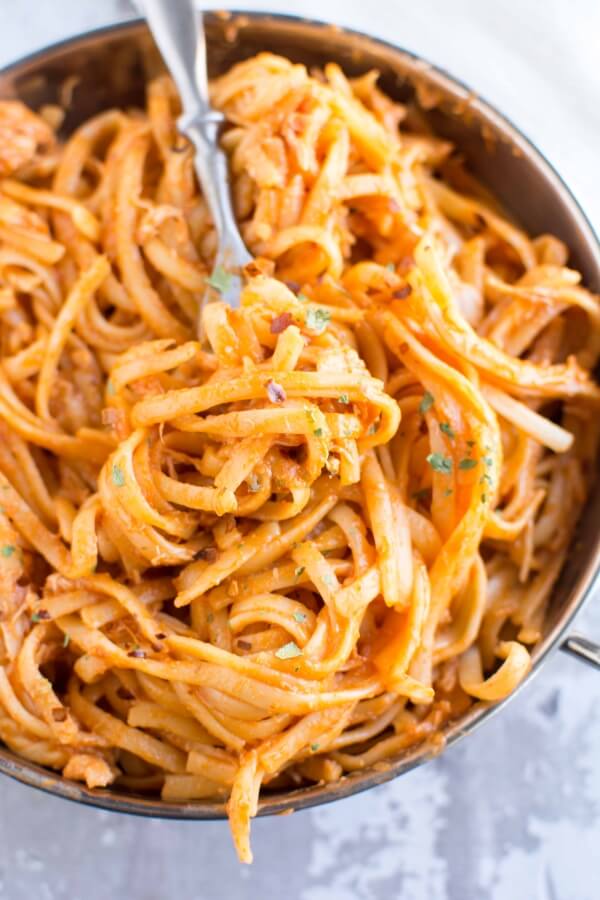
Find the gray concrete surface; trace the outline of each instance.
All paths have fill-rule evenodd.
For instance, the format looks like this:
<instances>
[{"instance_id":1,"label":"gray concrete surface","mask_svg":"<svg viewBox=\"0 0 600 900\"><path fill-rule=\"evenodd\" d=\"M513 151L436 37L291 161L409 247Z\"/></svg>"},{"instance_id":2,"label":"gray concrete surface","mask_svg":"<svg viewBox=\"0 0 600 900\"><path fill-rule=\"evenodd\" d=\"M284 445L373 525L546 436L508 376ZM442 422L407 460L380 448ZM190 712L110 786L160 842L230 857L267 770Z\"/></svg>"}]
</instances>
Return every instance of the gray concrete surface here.
<instances>
[{"instance_id":1,"label":"gray concrete surface","mask_svg":"<svg viewBox=\"0 0 600 900\"><path fill-rule=\"evenodd\" d=\"M201 900L207 898L321 900L596 900L600 897L600 675L561 655L555 655L540 676L500 715L471 738L431 764L375 791L319 809L255 823L253 837L256 862L251 869L237 866L225 823L179 823L141 820L78 807L0 778L0 898L11 900ZM600 194L597 158L600 129L599 5L596 0L497 0L493 2L429 0L371 0L367 5L354 0L286 2L285 10L342 22L386 37L422 53L464 79L509 114L540 145L574 189L596 226L600 226ZM72 33L130 15L130 8L118 0L4 0L0 13L0 64ZM600 638L600 602L592 601L577 622L578 629ZM284 10L284 4L270 0L269 8ZM258 5L239 1L237 8Z\"/></svg>"}]
</instances>

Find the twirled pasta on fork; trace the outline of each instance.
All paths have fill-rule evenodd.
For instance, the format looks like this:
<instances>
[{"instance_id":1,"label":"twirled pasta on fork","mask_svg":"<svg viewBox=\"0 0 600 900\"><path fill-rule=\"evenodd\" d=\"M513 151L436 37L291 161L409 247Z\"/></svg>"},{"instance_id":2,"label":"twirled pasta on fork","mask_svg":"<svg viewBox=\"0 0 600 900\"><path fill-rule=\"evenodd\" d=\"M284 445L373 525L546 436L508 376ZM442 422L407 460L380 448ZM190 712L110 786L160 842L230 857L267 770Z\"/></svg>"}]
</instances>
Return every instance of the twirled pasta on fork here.
<instances>
[{"instance_id":1,"label":"twirled pasta on fork","mask_svg":"<svg viewBox=\"0 0 600 900\"><path fill-rule=\"evenodd\" d=\"M229 121L224 137L241 231L254 256L237 310L217 301L203 308L200 338L194 328L206 281L222 290L229 275L211 269L216 237L193 175L192 149L176 134L177 96L164 75L149 82L146 111L103 111L60 143L49 124L60 110L29 111L13 100L0 105L0 272L0 738L17 753L95 788L115 783L136 792L160 792L164 800L226 799L239 858L250 861L249 822L258 809L259 791L331 780L390 757L423 740L442 745L444 724L476 702L503 699L524 677L594 469L599 391L590 374L600 349L600 306L567 263L568 249L549 234L529 239L456 160L451 144L434 137L416 106L395 103L378 90L376 72L349 81L335 64L315 73L265 53L236 66L212 85L213 99Z\"/></svg>"}]
</instances>

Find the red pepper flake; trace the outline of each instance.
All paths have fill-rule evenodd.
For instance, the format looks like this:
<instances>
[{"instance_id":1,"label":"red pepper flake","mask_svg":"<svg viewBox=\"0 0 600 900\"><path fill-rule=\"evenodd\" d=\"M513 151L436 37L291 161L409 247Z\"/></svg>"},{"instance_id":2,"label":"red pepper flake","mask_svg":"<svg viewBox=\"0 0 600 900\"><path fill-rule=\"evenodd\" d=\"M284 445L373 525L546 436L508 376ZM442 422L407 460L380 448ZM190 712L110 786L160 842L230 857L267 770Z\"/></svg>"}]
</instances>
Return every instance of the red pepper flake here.
<instances>
[{"instance_id":1,"label":"red pepper flake","mask_svg":"<svg viewBox=\"0 0 600 900\"><path fill-rule=\"evenodd\" d=\"M130 701L135 699L135 695L128 690L122 686L118 688L117 693L118 697L124 700Z\"/></svg>"},{"instance_id":2,"label":"red pepper flake","mask_svg":"<svg viewBox=\"0 0 600 900\"><path fill-rule=\"evenodd\" d=\"M30 619L34 622L37 622L45 620L50 620L51 618L50 614L47 610L42 608L34 612Z\"/></svg>"},{"instance_id":3,"label":"red pepper flake","mask_svg":"<svg viewBox=\"0 0 600 900\"><path fill-rule=\"evenodd\" d=\"M269 380L266 386L267 394L271 403L283 403L287 399L286 394L282 386L273 380Z\"/></svg>"},{"instance_id":4,"label":"red pepper flake","mask_svg":"<svg viewBox=\"0 0 600 900\"><path fill-rule=\"evenodd\" d=\"M213 546L211 546L204 548L200 549L195 555L195 559L200 560L204 560L208 562L213 562L217 559L218 553L217 548Z\"/></svg>"},{"instance_id":5,"label":"red pepper flake","mask_svg":"<svg viewBox=\"0 0 600 900\"><path fill-rule=\"evenodd\" d=\"M112 407L103 408L101 412L101 420L103 425L106 426L115 427L124 421L124 415L122 411Z\"/></svg>"},{"instance_id":6,"label":"red pepper flake","mask_svg":"<svg viewBox=\"0 0 600 900\"><path fill-rule=\"evenodd\" d=\"M400 288L396 290L391 294L394 299L404 299L412 293L412 289L411 285L407 284Z\"/></svg>"},{"instance_id":7,"label":"red pepper flake","mask_svg":"<svg viewBox=\"0 0 600 900\"><path fill-rule=\"evenodd\" d=\"M64 722L67 718L67 710L63 708L59 707L51 710L52 719L56 722Z\"/></svg>"},{"instance_id":8,"label":"red pepper flake","mask_svg":"<svg viewBox=\"0 0 600 900\"><path fill-rule=\"evenodd\" d=\"M403 257L397 262L396 267L398 274L406 274L413 268L414 264L414 260L412 256L408 255Z\"/></svg>"},{"instance_id":9,"label":"red pepper flake","mask_svg":"<svg viewBox=\"0 0 600 900\"><path fill-rule=\"evenodd\" d=\"M292 324L293 319L291 313L288 312L284 312L272 319L270 327L271 334L279 334Z\"/></svg>"},{"instance_id":10,"label":"red pepper flake","mask_svg":"<svg viewBox=\"0 0 600 900\"><path fill-rule=\"evenodd\" d=\"M127 653L128 657L143 659L146 658L146 653L143 649L137 648Z\"/></svg>"}]
</instances>

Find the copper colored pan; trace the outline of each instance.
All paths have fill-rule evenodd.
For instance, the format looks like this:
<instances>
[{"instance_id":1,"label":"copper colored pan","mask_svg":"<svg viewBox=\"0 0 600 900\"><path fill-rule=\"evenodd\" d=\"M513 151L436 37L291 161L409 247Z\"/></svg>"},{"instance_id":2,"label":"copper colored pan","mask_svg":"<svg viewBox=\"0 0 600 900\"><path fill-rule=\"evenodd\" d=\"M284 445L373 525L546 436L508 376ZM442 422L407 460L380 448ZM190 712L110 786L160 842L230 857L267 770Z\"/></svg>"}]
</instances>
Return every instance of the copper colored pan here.
<instances>
[{"instance_id":1,"label":"copper colored pan","mask_svg":"<svg viewBox=\"0 0 600 900\"><path fill-rule=\"evenodd\" d=\"M266 49L312 66L335 60L352 75L374 67L380 71L382 88L401 101L415 94L436 132L452 140L466 158L472 171L482 179L526 230L535 233L550 231L571 247L571 264L583 273L586 285L600 293L600 247L592 228L564 183L538 150L505 118L458 81L418 57L382 41L322 23L261 13L206 16L210 69L216 75L241 60ZM142 104L145 73L156 64L156 55L144 24L133 22L91 32L45 49L0 72L0 97L18 97L35 109L46 103L61 103L70 94L68 110L63 127L66 134L86 118L108 107ZM580 521L569 558L554 593L544 637L535 649L531 677L541 669L550 653L560 646L600 669L600 645L570 632L571 622L591 592L600 564L600 478ZM225 814L222 802L169 803L115 790L91 790L20 758L0 746L0 771L22 782L78 802L120 812L168 818L221 819ZM420 746L385 764L348 775L335 783L263 795L259 814L271 814L325 803L378 785L431 758L434 748ZM449 724L444 733L448 745L475 729L509 701L493 705L478 703L465 716Z\"/></svg>"}]
</instances>

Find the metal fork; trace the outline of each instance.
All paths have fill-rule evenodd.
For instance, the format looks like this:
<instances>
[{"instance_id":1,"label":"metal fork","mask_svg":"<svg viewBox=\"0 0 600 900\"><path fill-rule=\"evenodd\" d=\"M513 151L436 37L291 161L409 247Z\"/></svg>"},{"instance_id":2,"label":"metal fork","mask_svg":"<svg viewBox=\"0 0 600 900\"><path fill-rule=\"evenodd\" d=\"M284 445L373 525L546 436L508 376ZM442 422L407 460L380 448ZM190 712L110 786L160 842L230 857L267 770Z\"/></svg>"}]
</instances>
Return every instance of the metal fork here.
<instances>
[{"instance_id":1,"label":"metal fork","mask_svg":"<svg viewBox=\"0 0 600 900\"><path fill-rule=\"evenodd\" d=\"M219 136L224 117L221 112L212 108L209 99L205 36L202 13L198 12L192 0L140 0L139 5L157 46L179 92L183 111L178 121L178 129L193 143L195 150L195 169L217 233L217 250L212 277L208 281L205 300L214 300L216 295L234 307L239 306L242 283L242 268L253 259L242 240L233 212L226 155L219 145Z\"/></svg>"}]
</instances>

